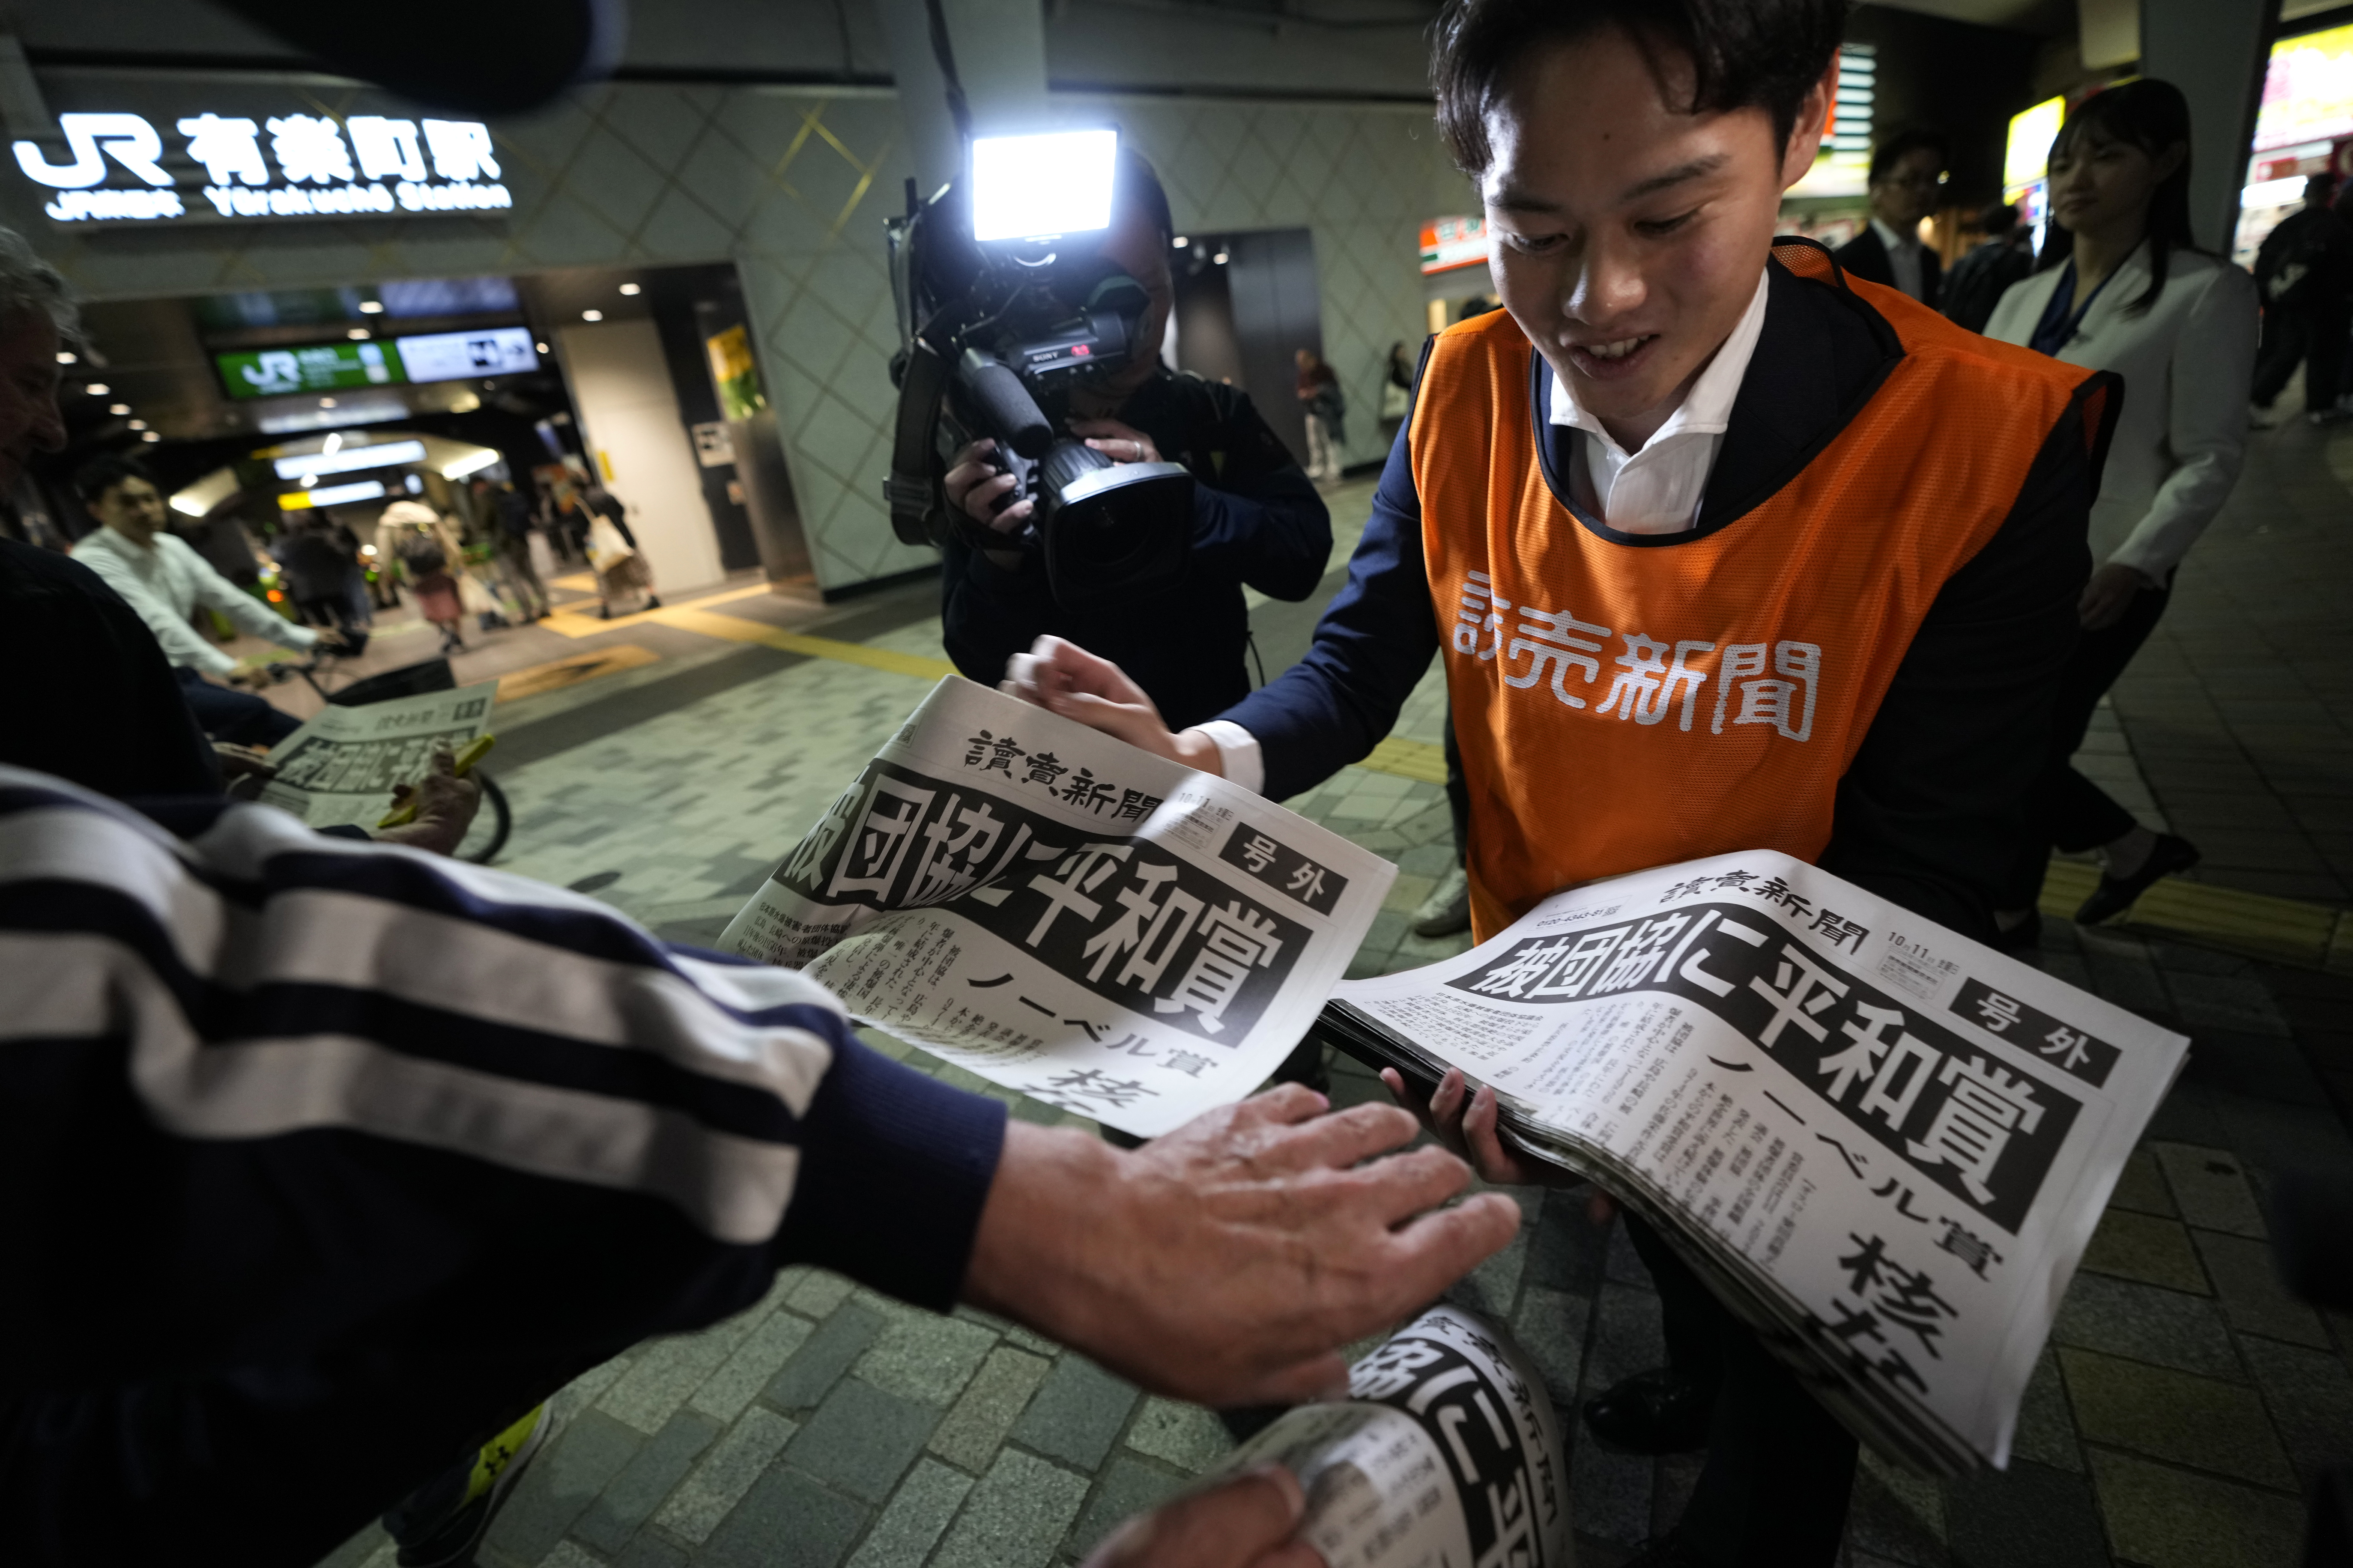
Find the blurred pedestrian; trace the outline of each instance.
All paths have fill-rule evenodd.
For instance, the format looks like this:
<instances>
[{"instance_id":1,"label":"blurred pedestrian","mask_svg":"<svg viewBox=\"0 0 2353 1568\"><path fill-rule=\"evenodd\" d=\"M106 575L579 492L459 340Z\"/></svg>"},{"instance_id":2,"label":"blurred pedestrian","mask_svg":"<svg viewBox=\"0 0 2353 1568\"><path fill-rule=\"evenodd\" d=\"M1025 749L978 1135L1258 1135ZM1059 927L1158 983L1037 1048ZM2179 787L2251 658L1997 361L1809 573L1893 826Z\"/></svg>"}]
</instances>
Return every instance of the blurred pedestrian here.
<instances>
[{"instance_id":1,"label":"blurred pedestrian","mask_svg":"<svg viewBox=\"0 0 2353 1568\"><path fill-rule=\"evenodd\" d=\"M1940 265L1936 253L1918 239L1918 225L1936 212L1949 158L1948 145L1941 133L1923 127L1895 132L1874 147L1869 167L1868 186L1871 217L1865 229L1833 253L1841 267L1860 279L1894 288L1934 310L1940 302Z\"/></svg>"},{"instance_id":2,"label":"blurred pedestrian","mask_svg":"<svg viewBox=\"0 0 2353 1568\"><path fill-rule=\"evenodd\" d=\"M349 533L333 526L329 521L314 513L306 517L299 515L276 552L290 601L305 625L337 627L350 642L364 643L366 633L353 603L351 588L356 552L334 536L340 531L347 541Z\"/></svg>"},{"instance_id":3,"label":"blurred pedestrian","mask_svg":"<svg viewBox=\"0 0 2353 1568\"><path fill-rule=\"evenodd\" d=\"M531 537L534 521L533 504L509 481L493 484L478 479L473 488L482 527L493 537L498 571L503 575L526 620L540 620L549 613L549 600L531 554Z\"/></svg>"},{"instance_id":4,"label":"blurred pedestrian","mask_svg":"<svg viewBox=\"0 0 2353 1568\"><path fill-rule=\"evenodd\" d=\"M420 617L441 629L443 656L466 648L461 631L464 608L456 574L460 570L457 542L447 524L431 508L414 500L397 500L385 508L381 525L395 530L395 556L417 604Z\"/></svg>"},{"instance_id":5,"label":"blurred pedestrian","mask_svg":"<svg viewBox=\"0 0 2353 1568\"><path fill-rule=\"evenodd\" d=\"M2268 426L2271 408L2301 362L2305 369L2305 403L2308 422L2320 425L2338 416L2337 397L2353 317L2348 291L2353 291L2353 229L2335 209L2336 175L2324 172L2307 177L2303 206L2275 226L2259 249L2254 272L2263 312L2262 341L2252 392L2255 423Z\"/></svg>"},{"instance_id":6,"label":"blurred pedestrian","mask_svg":"<svg viewBox=\"0 0 2353 1568\"><path fill-rule=\"evenodd\" d=\"M1388 357L1381 392L1380 419L1385 443L1393 444L1397 432L1409 416L1417 363L1404 342L1393 342Z\"/></svg>"},{"instance_id":7,"label":"blurred pedestrian","mask_svg":"<svg viewBox=\"0 0 2353 1568\"><path fill-rule=\"evenodd\" d=\"M2052 143L2048 164L2054 236L2042 273L2007 291L1987 326L1987 336L2124 376L2126 395L2088 529L2094 567L2077 605L2081 634L2056 686L2044 770L2028 793L2027 835L1996 907L2006 945L2031 946L2041 925L2036 907L2051 850L2099 850L2105 872L2073 918L2088 925L2122 914L2156 879L2196 864L2200 852L2184 838L2147 829L2071 763L2098 702L2158 624L2180 563L2227 499L2242 464L2248 419L2242 391L2254 364L2257 326L2255 285L2244 271L2194 247L2189 217L2190 121L2187 100L2170 82L2147 78L2105 89L2076 107Z\"/></svg>"},{"instance_id":8,"label":"blurred pedestrian","mask_svg":"<svg viewBox=\"0 0 2353 1568\"><path fill-rule=\"evenodd\" d=\"M1987 238L1958 259L1941 285L1942 308L1948 319L1972 331L1981 331L2005 292L2036 270L2030 227L2023 223L2014 205L1996 204L1985 209L1978 222Z\"/></svg>"},{"instance_id":9,"label":"blurred pedestrian","mask_svg":"<svg viewBox=\"0 0 2353 1568\"><path fill-rule=\"evenodd\" d=\"M1314 482L1335 481L1342 476L1336 450L1345 443L1345 399L1335 370L1314 350L1303 346L1296 351L1296 395L1304 410L1308 447L1307 477Z\"/></svg>"}]
</instances>

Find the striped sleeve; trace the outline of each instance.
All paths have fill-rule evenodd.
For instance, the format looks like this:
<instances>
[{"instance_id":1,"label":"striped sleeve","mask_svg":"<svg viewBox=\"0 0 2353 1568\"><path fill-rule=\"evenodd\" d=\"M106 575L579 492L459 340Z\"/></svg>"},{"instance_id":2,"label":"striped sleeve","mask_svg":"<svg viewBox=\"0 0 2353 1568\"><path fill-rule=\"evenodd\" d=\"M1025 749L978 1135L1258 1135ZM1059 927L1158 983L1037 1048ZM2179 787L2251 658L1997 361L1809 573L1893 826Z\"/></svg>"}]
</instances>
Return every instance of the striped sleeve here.
<instances>
[{"instance_id":1,"label":"striped sleeve","mask_svg":"<svg viewBox=\"0 0 2353 1568\"><path fill-rule=\"evenodd\" d=\"M529 880L393 847L323 838L275 809L208 800L153 805L143 816L44 775L0 767L0 1216L14 1282L0 1308L0 1384L55 1387L269 1360L457 1343L486 1352L507 1332L536 1355L607 1353L644 1335L712 1322L761 1297L781 1263L820 1263L922 1305L955 1300L1003 1138L1003 1108L906 1069L858 1046L835 999L798 973L670 950L603 905Z\"/></svg>"}]
</instances>

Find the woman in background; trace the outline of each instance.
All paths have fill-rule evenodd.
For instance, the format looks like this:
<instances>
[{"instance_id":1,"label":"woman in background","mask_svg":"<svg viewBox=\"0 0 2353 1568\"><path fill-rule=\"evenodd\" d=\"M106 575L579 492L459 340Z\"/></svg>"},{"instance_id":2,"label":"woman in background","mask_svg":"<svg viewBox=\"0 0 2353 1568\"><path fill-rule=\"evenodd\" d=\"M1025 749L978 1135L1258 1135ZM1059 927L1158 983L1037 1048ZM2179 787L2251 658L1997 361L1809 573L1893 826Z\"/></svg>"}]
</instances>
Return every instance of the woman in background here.
<instances>
[{"instance_id":1,"label":"woman in background","mask_svg":"<svg viewBox=\"0 0 2353 1568\"><path fill-rule=\"evenodd\" d=\"M2185 838L2147 829L2071 763L2098 703L2162 616L2179 563L2226 500L2242 464L2258 321L2255 286L2242 269L2194 247L2189 213L2190 120L2186 99L2173 84L2147 78L2101 91L2074 109L2052 145L2048 166L2053 227L2040 273L2007 289L1985 328L1986 336L2123 375L2125 397L2089 526L2094 569L2078 605L2082 635L2056 693L2046 767L2028 800L2028 833L1997 918L2010 946L2031 946L2040 931L2036 903L2052 849L2100 851L2105 874L2074 919L2090 925L2123 913L2155 880L2195 865L2200 851Z\"/></svg>"}]
</instances>

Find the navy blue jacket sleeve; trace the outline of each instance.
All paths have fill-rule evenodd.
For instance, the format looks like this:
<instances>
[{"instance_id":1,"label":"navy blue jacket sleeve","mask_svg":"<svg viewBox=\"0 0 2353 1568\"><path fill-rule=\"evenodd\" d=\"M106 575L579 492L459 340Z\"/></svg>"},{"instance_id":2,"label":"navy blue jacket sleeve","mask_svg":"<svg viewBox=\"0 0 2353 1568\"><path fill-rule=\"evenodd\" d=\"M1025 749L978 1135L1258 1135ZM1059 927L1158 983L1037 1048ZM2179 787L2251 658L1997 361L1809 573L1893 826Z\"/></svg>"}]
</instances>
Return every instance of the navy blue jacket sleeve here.
<instances>
[{"instance_id":1,"label":"navy blue jacket sleeve","mask_svg":"<svg viewBox=\"0 0 2353 1568\"><path fill-rule=\"evenodd\" d=\"M1264 757L1266 797L1281 801L1307 789L1366 755L1389 731L1439 647L1439 628L1426 576L1419 508L1405 431L1401 429L1377 486L1366 531L1351 560L1348 579L1318 625L1311 649L1298 663L1220 716L1247 729L1259 742Z\"/></svg>"}]
</instances>

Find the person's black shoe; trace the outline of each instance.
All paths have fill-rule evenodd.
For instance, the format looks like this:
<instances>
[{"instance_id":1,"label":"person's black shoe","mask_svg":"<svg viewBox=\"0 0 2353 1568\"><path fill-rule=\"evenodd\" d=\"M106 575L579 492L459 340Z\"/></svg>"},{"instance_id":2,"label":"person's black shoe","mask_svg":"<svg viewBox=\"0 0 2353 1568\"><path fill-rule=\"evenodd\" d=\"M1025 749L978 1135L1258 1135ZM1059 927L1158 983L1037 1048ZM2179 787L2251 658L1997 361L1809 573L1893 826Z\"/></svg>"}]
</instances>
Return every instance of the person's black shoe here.
<instances>
[{"instance_id":1,"label":"person's black shoe","mask_svg":"<svg viewBox=\"0 0 2353 1568\"><path fill-rule=\"evenodd\" d=\"M2171 834L2161 834L2141 867L2128 879L2103 875L2096 889L2076 910L2073 919L2078 925L2096 925L2123 913L2150 887L2162 878L2190 868L2202 858L2198 848L2188 840Z\"/></svg>"},{"instance_id":2,"label":"person's black shoe","mask_svg":"<svg viewBox=\"0 0 2353 1568\"><path fill-rule=\"evenodd\" d=\"M1607 1448L1653 1457L1693 1450L1705 1446L1715 1396L1714 1388L1668 1368L1636 1373L1586 1403L1582 1411L1587 1426Z\"/></svg>"},{"instance_id":3,"label":"person's black shoe","mask_svg":"<svg viewBox=\"0 0 2353 1568\"><path fill-rule=\"evenodd\" d=\"M2031 951L2039 947L2042 930L2042 917L2039 910L2031 910L2021 922L2006 930L1998 930L1994 945L1997 950L2007 952Z\"/></svg>"}]
</instances>

